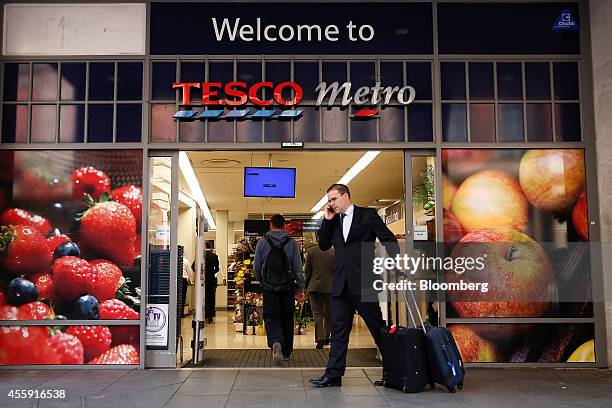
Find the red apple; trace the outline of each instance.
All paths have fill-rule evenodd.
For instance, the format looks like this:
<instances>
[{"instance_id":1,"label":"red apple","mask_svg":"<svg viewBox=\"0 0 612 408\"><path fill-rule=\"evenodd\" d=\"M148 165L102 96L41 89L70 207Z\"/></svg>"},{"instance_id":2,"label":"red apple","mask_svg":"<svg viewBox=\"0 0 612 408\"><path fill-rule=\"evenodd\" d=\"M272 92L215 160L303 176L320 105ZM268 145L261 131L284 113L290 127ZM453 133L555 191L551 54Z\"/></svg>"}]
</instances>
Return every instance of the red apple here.
<instances>
[{"instance_id":1,"label":"red apple","mask_svg":"<svg viewBox=\"0 0 612 408\"><path fill-rule=\"evenodd\" d=\"M468 234L457 243L450 256L457 261L460 257L477 259L481 257L484 268L472 268L464 272L457 269L446 271L446 282L488 282L488 292L475 290L449 291L447 296L460 317L472 318L493 317L542 317L547 313L552 299L555 286L553 271L549 259L539 244L522 232L486 229Z\"/></svg>"},{"instance_id":2,"label":"red apple","mask_svg":"<svg viewBox=\"0 0 612 408\"><path fill-rule=\"evenodd\" d=\"M520 161L519 176L520 185L529 202L535 207L554 212L564 212L573 206L584 186L585 180L585 167L583 149L548 149L544 150L528 150Z\"/></svg>"},{"instance_id":3,"label":"red apple","mask_svg":"<svg viewBox=\"0 0 612 408\"><path fill-rule=\"evenodd\" d=\"M500 362L500 356L494 344L488 340L480 336L471 326L481 326L479 325L453 325L448 327L452 334L458 347L464 362Z\"/></svg>"},{"instance_id":4,"label":"red apple","mask_svg":"<svg viewBox=\"0 0 612 408\"><path fill-rule=\"evenodd\" d=\"M457 188L449 179L444 173L442 179L442 190L443 206L444 210L450 210L454 196L457 190Z\"/></svg>"},{"instance_id":5,"label":"red apple","mask_svg":"<svg viewBox=\"0 0 612 408\"><path fill-rule=\"evenodd\" d=\"M485 228L494 227L499 229L520 230L526 230L528 219L528 204L516 180L507 173L499 170L483 170L467 178L460 186L454 196L451 208L466 232L474 231Z\"/></svg>"},{"instance_id":6,"label":"red apple","mask_svg":"<svg viewBox=\"0 0 612 408\"><path fill-rule=\"evenodd\" d=\"M459 221L455 215L450 211L445 210L443 219L444 235L444 243L454 243L460 240L465 234L461 225Z\"/></svg>"},{"instance_id":7,"label":"red apple","mask_svg":"<svg viewBox=\"0 0 612 408\"><path fill-rule=\"evenodd\" d=\"M588 213L586 197L586 193L583 191L579 198L577 203L572 212L572 222L576 230L580 236L582 240L587 241L589 240L588 221Z\"/></svg>"},{"instance_id":8,"label":"red apple","mask_svg":"<svg viewBox=\"0 0 612 408\"><path fill-rule=\"evenodd\" d=\"M446 170L447 174L450 179L456 182L460 182L475 172L482 169L486 163L488 161L495 156L495 151L486 149L442 149L441 156L442 165Z\"/></svg>"}]
</instances>

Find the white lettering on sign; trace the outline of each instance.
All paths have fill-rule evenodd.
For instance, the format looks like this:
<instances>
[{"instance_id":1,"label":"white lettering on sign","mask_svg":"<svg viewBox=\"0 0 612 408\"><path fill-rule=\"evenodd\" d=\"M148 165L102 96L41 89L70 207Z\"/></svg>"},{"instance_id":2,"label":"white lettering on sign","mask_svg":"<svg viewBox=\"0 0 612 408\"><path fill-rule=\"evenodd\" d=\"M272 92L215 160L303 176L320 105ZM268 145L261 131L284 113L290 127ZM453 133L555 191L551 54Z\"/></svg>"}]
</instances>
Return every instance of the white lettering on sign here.
<instances>
[{"instance_id":1,"label":"white lettering on sign","mask_svg":"<svg viewBox=\"0 0 612 408\"><path fill-rule=\"evenodd\" d=\"M328 86L326 82L322 82L315 89L318 93L316 105L320 106L322 105L333 106L336 100L340 95L342 96L341 105L346 106L353 102L358 105L366 105L389 104L394 97L401 104L408 105L414 101L416 94L415 89L411 86L405 86L400 88L399 86L389 87L382 87L380 81L373 87L366 86L358 88L355 93L351 97L351 89L352 83L346 82L341 85L337 82L333 82Z\"/></svg>"},{"instance_id":2,"label":"white lettering on sign","mask_svg":"<svg viewBox=\"0 0 612 408\"><path fill-rule=\"evenodd\" d=\"M309 42L314 41L320 42L325 41L335 42L339 41L340 29L337 25L330 24L323 27L317 24L298 24L294 26L286 24L278 26L275 24L264 24L261 18L256 18L254 25L250 24L241 23L241 18L236 18L230 21L230 18L224 18L219 22L216 17L211 17L215 37L217 41L221 41L228 40L233 42L238 40L248 42L255 42L266 41L273 42L280 41L285 42L296 41L300 42L305 41ZM370 25L356 25L350 20L346 27L348 37L350 41L371 41L375 35L375 29Z\"/></svg>"}]
</instances>

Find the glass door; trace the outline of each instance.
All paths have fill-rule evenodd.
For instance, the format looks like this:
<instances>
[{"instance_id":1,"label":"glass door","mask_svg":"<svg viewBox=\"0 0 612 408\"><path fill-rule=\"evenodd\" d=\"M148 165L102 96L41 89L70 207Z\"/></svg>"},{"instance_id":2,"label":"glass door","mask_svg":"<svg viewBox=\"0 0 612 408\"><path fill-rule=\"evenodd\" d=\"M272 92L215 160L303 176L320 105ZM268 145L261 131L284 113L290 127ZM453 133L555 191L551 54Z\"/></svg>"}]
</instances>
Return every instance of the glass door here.
<instances>
[{"instance_id":1,"label":"glass door","mask_svg":"<svg viewBox=\"0 0 612 408\"><path fill-rule=\"evenodd\" d=\"M405 232L399 239L401 256L405 259L412 259L432 257L436 257L436 220L439 213L441 217L442 205L437 206L436 181L436 167L435 152L428 150L405 150L404 155L404 170L405 194L403 199L396 206L392 206L386 209L386 218L391 217L403 219L403 228ZM420 281L437 281L437 271L424 265L412 270L405 270L405 278L414 283L413 289L404 291L416 323L420 324L413 302L413 295L422 318L428 320L435 325L439 325L438 293L420 289ZM403 325L413 326L413 322L408 313L405 300L399 289L392 296L391 312L393 321ZM394 307L394 301L399 301L399 307ZM398 276L398 281L403 278Z\"/></svg>"},{"instance_id":2,"label":"glass door","mask_svg":"<svg viewBox=\"0 0 612 408\"><path fill-rule=\"evenodd\" d=\"M149 156L148 213L147 223L148 263L146 307L146 327L147 367L176 367L176 339L179 334L177 330L177 307L176 303L177 295L178 258L177 231L176 225L178 193L176 188L178 177L177 165L179 156L173 152L165 153L155 153Z\"/></svg>"}]
</instances>

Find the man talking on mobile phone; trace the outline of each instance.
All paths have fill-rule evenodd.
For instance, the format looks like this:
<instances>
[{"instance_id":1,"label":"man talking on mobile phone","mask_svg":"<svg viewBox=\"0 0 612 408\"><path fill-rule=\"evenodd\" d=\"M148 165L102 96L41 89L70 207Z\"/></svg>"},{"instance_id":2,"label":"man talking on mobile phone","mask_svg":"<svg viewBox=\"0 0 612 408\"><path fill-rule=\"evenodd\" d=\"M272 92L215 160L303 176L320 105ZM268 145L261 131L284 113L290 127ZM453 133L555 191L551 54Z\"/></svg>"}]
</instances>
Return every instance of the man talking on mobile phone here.
<instances>
[{"instance_id":1,"label":"man talking on mobile phone","mask_svg":"<svg viewBox=\"0 0 612 408\"><path fill-rule=\"evenodd\" d=\"M317 387L341 386L341 379L345 372L349 338L352 326L354 313L358 309L378 347L380 333L385 324L378 302L362 302L362 265L365 273L372 273L370 260L374 259L374 243L377 237L392 257L399 253L399 246L395 237L374 209L355 206L351 201L350 189L344 184L333 184L327 190L328 203L319 232L319 247L324 251L333 246L335 250L335 268L333 276L331 299L332 319L331 348L325 373L319 378L314 378L309 381ZM378 380L375 385L381 385Z\"/></svg>"}]
</instances>

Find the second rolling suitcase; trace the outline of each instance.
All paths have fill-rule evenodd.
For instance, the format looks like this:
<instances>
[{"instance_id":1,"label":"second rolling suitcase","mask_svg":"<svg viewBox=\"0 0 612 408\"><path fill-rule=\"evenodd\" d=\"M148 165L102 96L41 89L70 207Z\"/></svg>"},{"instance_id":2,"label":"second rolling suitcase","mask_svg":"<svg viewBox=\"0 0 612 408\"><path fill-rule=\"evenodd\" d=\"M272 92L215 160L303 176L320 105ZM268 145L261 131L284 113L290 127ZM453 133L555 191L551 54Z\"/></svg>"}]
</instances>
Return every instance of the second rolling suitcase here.
<instances>
[{"instance_id":1,"label":"second rolling suitcase","mask_svg":"<svg viewBox=\"0 0 612 408\"><path fill-rule=\"evenodd\" d=\"M434 388L436 383L443 385L451 392L456 392L456 388L462 389L465 372L462 359L451 332L447 328L428 326L425 338L425 344L428 366L428 372L430 380L430 385Z\"/></svg>"}]
</instances>

